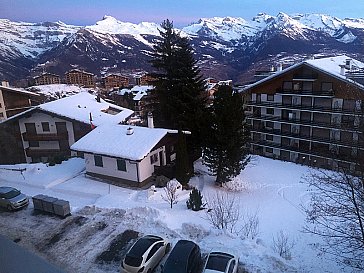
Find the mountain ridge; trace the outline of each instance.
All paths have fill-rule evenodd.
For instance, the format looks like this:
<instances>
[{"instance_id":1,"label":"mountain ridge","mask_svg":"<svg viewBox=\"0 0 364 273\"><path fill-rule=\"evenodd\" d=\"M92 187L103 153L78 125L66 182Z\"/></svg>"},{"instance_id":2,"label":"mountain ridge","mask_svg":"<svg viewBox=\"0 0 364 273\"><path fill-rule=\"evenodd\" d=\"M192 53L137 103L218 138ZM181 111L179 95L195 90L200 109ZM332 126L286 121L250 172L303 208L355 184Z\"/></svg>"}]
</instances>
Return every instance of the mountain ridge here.
<instances>
[{"instance_id":1,"label":"mountain ridge","mask_svg":"<svg viewBox=\"0 0 364 273\"><path fill-rule=\"evenodd\" d=\"M364 18L347 18L343 19L325 14L294 14L290 15L280 12L275 16L261 13L249 20L239 17L221 17L203 18L176 31L189 38L193 47L202 72L206 75L241 80L241 75L258 62L268 62L276 58L279 54L285 57L291 56L294 61L299 53L303 57L314 54L337 54L344 53L362 59L364 55ZM116 71L121 72L136 69L151 70L149 62L153 44L159 37L160 26L156 23L144 22L137 24L120 21L111 16L105 15L103 19L90 26L82 26L68 25L62 22L47 22L37 23L13 22L7 19L0 19L0 79L17 80L38 74L42 71L62 74L69 69L76 67L88 70L100 76L106 73Z\"/></svg>"}]
</instances>

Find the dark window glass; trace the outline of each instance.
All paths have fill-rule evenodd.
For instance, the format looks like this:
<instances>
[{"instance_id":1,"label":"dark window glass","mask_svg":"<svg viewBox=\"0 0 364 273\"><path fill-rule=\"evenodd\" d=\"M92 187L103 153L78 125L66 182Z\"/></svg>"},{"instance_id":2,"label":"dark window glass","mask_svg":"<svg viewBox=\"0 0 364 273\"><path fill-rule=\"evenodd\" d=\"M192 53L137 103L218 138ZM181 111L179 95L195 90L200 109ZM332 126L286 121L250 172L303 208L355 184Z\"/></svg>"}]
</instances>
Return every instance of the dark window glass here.
<instances>
[{"instance_id":1,"label":"dark window glass","mask_svg":"<svg viewBox=\"0 0 364 273\"><path fill-rule=\"evenodd\" d=\"M273 135L266 135L266 140L271 141L273 141Z\"/></svg>"},{"instance_id":2,"label":"dark window glass","mask_svg":"<svg viewBox=\"0 0 364 273\"><path fill-rule=\"evenodd\" d=\"M274 114L274 109L272 108L267 108L266 111L267 114L272 115Z\"/></svg>"},{"instance_id":3,"label":"dark window glass","mask_svg":"<svg viewBox=\"0 0 364 273\"><path fill-rule=\"evenodd\" d=\"M311 82L303 82L302 89L304 91L312 91L313 89L313 83Z\"/></svg>"},{"instance_id":4,"label":"dark window glass","mask_svg":"<svg viewBox=\"0 0 364 273\"><path fill-rule=\"evenodd\" d=\"M47 122L43 122L41 123L42 127L42 130L45 132L49 132L50 130L49 123Z\"/></svg>"},{"instance_id":5,"label":"dark window glass","mask_svg":"<svg viewBox=\"0 0 364 273\"><path fill-rule=\"evenodd\" d=\"M324 91L332 91L333 89L333 83L331 82L323 82L321 85L321 90Z\"/></svg>"},{"instance_id":6,"label":"dark window glass","mask_svg":"<svg viewBox=\"0 0 364 273\"><path fill-rule=\"evenodd\" d=\"M271 122L267 121L266 123L266 127L269 128L273 128L274 126L273 122Z\"/></svg>"},{"instance_id":7,"label":"dark window glass","mask_svg":"<svg viewBox=\"0 0 364 273\"><path fill-rule=\"evenodd\" d=\"M119 171L123 171L126 172L126 161L123 159L117 159L117 168Z\"/></svg>"},{"instance_id":8,"label":"dark window glass","mask_svg":"<svg viewBox=\"0 0 364 273\"><path fill-rule=\"evenodd\" d=\"M292 90L292 82L286 81L284 82L283 83L283 89L284 91L288 91Z\"/></svg>"},{"instance_id":9,"label":"dark window glass","mask_svg":"<svg viewBox=\"0 0 364 273\"><path fill-rule=\"evenodd\" d=\"M274 101L274 95L272 95L268 94L267 97L267 101Z\"/></svg>"},{"instance_id":10,"label":"dark window glass","mask_svg":"<svg viewBox=\"0 0 364 273\"><path fill-rule=\"evenodd\" d=\"M39 147L39 141L29 141L29 147Z\"/></svg>"},{"instance_id":11,"label":"dark window glass","mask_svg":"<svg viewBox=\"0 0 364 273\"><path fill-rule=\"evenodd\" d=\"M267 153L273 153L273 148L270 148L266 147L265 149Z\"/></svg>"},{"instance_id":12,"label":"dark window glass","mask_svg":"<svg viewBox=\"0 0 364 273\"><path fill-rule=\"evenodd\" d=\"M150 156L150 160L151 164L153 164L157 162L158 160L158 154L156 154L158 153L154 154Z\"/></svg>"},{"instance_id":13,"label":"dark window glass","mask_svg":"<svg viewBox=\"0 0 364 273\"><path fill-rule=\"evenodd\" d=\"M103 167L103 161L102 156L98 155L94 155L94 160L95 166L102 167Z\"/></svg>"}]
</instances>

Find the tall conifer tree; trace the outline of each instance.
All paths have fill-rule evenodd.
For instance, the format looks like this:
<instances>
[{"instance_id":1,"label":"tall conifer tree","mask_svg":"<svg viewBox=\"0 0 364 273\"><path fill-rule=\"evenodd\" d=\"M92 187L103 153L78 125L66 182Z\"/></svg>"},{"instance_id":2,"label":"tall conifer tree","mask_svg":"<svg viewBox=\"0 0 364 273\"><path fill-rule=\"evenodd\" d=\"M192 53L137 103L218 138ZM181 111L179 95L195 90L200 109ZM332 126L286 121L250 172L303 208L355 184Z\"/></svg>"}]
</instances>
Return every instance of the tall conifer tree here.
<instances>
[{"instance_id":1,"label":"tall conifer tree","mask_svg":"<svg viewBox=\"0 0 364 273\"><path fill-rule=\"evenodd\" d=\"M204 94L205 88L197 63L193 55L193 50L187 38L181 36L174 31L173 24L167 19L161 24L162 30L160 31L161 39L155 44L152 65L157 71L154 75L156 79L154 93L155 102L154 107L157 126L182 130L188 130L192 133L188 140L188 148L190 155L201 147L201 129L203 125L205 110L205 98Z\"/></svg>"},{"instance_id":2,"label":"tall conifer tree","mask_svg":"<svg viewBox=\"0 0 364 273\"><path fill-rule=\"evenodd\" d=\"M204 163L216 177L216 184L221 185L229 181L236 176L244 169L250 158L248 154L249 150L247 144L249 141L249 128L245 122L245 118L242 99L238 93L234 93L230 86L220 86L218 90L214 95L214 100L211 111L210 120L210 126L207 132L206 146L203 153Z\"/></svg>"}]
</instances>

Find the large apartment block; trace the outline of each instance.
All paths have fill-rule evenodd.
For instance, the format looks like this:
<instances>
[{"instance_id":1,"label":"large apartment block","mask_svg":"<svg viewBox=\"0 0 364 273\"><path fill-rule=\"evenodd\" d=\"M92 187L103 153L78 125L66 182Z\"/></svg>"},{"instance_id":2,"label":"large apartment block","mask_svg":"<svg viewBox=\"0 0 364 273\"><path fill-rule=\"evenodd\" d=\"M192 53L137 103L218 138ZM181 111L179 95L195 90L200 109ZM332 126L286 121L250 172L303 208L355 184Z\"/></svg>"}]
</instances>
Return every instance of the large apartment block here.
<instances>
[{"instance_id":1,"label":"large apartment block","mask_svg":"<svg viewBox=\"0 0 364 273\"><path fill-rule=\"evenodd\" d=\"M83 71L77 69L73 69L65 73L65 80L67 84L72 84L79 85L85 87L95 87L95 76L94 74Z\"/></svg>"},{"instance_id":2,"label":"large apartment block","mask_svg":"<svg viewBox=\"0 0 364 273\"><path fill-rule=\"evenodd\" d=\"M328 58L308 60L276 72L268 77L247 86L242 90L246 101L247 119L251 126L251 149L253 153L282 160L331 169L345 168L355 171L359 159L364 157L363 124L364 102L364 89L363 80L364 64L346 56L337 56Z\"/></svg>"}]
</instances>

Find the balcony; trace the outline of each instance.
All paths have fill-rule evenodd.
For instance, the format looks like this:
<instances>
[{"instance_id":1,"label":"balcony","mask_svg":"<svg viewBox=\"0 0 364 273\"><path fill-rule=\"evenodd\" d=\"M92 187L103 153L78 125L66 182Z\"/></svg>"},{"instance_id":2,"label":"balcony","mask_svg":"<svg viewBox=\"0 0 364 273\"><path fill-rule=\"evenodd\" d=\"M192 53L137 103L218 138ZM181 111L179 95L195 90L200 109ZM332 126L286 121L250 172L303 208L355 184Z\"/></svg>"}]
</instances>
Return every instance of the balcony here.
<instances>
[{"instance_id":1,"label":"balcony","mask_svg":"<svg viewBox=\"0 0 364 273\"><path fill-rule=\"evenodd\" d=\"M251 119L265 121L271 121L275 122L291 124L298 125L305 125L313 127L323 128L334 129L339 129L343 131L345 131L358 132L361 125L360 124L346 123L347 122L336 123L332 122L328 123L323 122L307 121L296 119L291 119L287 118L287 119L281 117L273 116L259 116L248 114L247 116L246 114L247 119Z\"/></svg>"},{"instance_id":2,"label":"balcony","mask_svg":"<svg viewBox=\"0 0 364 273\"><path fill-rule=\"evenodd\" d=\"M353 141L343 140L338 140L334 139L315 136L311 136L303 135L299 133L286 133L276 129L269 129L261 127L262 128L252 128L251 131L253 133L259 133L268 134L272 135L285 137L294 139L307 141L320 143L325 144L333 144L339 146L349 147L350 148L355 147L360 148L364 148L364 142L352 140Z\"/></svg>"},{"instance_id":3,"label":"balcony","mask_svg":"<svg viewBox=\"0 0 364 273\"><path fill-rule=\"evenodd\" d=\"M278 94L282 94L296 96L300 96L319 97L330 97L330 98L334 97L334 91L313 91L295 90L289 90L277 89L276 92Z\"/></svg>"},{"instance_id":4,"label":"balcony","mask_svg":"<svg viewBox=\"0 0 364 273\"><path fill-rule=\"evenodd\" d=\"M313 107L309 106L305 106L297 104L285 104L281 103L263 102L251 102L246 102L246 106L266 107L293 110L307 111L314 112L336 113L344 114L349 115L356 115L354 114L362 115L364 114L362 109L354 108L356 109L344 109L337 107L325 107L315 106Z\"/></svg>"},{"instance_id":5,"label":"balcony","mask_svg":"<svg viewBox=\"0 0 364 273\"><path fill-rule=\"evenodd\" d=\"M261 141L252 141L251 144L265 147L274 148L287 151L294 152L311 156L315 156L328 159L335 159L340 161L357 163L356 162L356 158L352 156L348 155L341 155L339 156L333 152L327 151L322 151L305 149L296 146L292 146L282 145L278 143L271 142L265 141L259 140Z\"/></svg>"},{"instance_id":6,"label":"balcony","mask_svg":"<svg viewBox=\"0 0 364 273\"><path fill-rule=\"evenodd\" d=\"M27 157L45 157L54 156L65 155L69 155L70 153L70 151L62 151L58 149L49 149L31 148L27 148L25 149Z\"/></svg>"},{"instance_id":7,"label":"balcony","mask_svg":"<svg viewBox=\"0 0 364 273\"><path fill-rule=\"evenodd\" d=\"M22 134L24 142L25 141L58 141L62 139L68 139L68 133L62 133L54 134L50 133L46 134L37 134L26 132Z\"/></svg>"}]
</instances>

